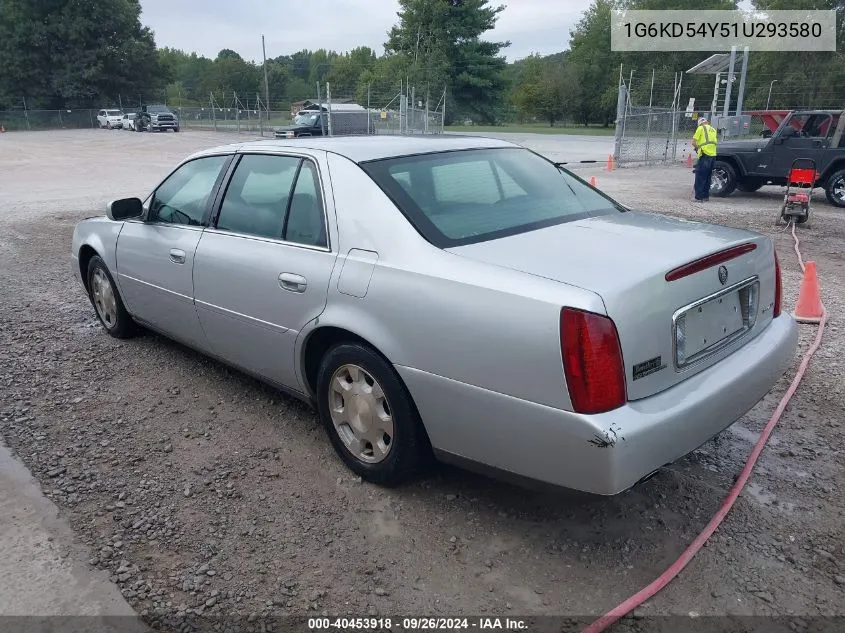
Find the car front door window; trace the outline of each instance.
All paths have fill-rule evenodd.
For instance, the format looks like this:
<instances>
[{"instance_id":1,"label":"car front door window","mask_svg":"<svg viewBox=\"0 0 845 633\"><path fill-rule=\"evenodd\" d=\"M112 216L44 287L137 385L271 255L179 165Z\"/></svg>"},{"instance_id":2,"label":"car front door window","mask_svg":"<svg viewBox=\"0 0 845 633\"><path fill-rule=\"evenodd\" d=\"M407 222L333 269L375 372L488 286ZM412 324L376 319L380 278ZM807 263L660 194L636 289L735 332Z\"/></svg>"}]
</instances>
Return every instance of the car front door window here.
<instances>
[{"instance_id":1,"label":"car front door window","mask_svg":"<svg viewBox=\"0 0 845 633\"><path fill-rule=\"evenodd\" d=\"M228 156L211 156L190 161L182 166L162 183L153 195L150 204L148 221L157 223L199 226L203 224L210 196L219 177L221 169L227 160Z\"/></svg>"},{"instance_id":2,"label":"car front door window","mask_svg":"<svg viewBox=\"0 0 845 633\"><path fill-rule=\"evenodd\" d=\"M288 156L256 155L244 155L237 166L225 194L217 222L217 229L261 237L281 239L283 235L284 219L301 159Z\"/></svg>"}]
</instances>

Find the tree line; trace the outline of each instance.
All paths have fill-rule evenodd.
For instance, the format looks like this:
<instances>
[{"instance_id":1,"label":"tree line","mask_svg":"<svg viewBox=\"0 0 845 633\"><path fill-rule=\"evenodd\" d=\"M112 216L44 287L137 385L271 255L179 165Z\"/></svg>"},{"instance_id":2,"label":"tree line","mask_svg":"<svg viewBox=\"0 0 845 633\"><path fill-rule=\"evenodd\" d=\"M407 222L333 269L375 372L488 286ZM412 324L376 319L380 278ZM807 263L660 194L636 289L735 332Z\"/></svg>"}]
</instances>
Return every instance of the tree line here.
<instances>
[{"instance_id":1,"label":"tree line","mask_svg":"<svg viewBox=\"0 0 845 633\"><path fill-rule=\"evenodd\" d=\"M416 100L427 101L432 109L446 99L447 122L470 120L483 125L517 121L550 124L611 125L615 119L619 77L631 82L631 103L667 107L674 100L677 77L703 59L706 54L682 52L622 53L610 50L611 12L615 9L737 9L737 0L603 0L593 0L570 33L568 49L550 56L533 55L508 64L504 56L510 42L486 39L505 7L486 0L399 0L398 22L387 34L382 54L364 46L349 51L309 50L268 58L266 65L244 59L235 51L224 47L214 59L172 48L157 48L151 31L141 24L139 0L107 0L105 4L64 0L0 0L0 109L27 107L53 109L99 107L107 103L127 107L163 100L172 105L193 106L245 104L266 107L284 110L293 102L315 98L318 84L330 83L333 96L385 108L404 87L413 86ZM775 108L845 106L845 33L842 26L843 6L836 0L752 0L756 9L837 9L838 53L751 53L744 101L747 108L763 108L769 99ZM709 106L713 91L713 75L682 75L682 107L690 96Z\"/></svg>"}]
</instances>

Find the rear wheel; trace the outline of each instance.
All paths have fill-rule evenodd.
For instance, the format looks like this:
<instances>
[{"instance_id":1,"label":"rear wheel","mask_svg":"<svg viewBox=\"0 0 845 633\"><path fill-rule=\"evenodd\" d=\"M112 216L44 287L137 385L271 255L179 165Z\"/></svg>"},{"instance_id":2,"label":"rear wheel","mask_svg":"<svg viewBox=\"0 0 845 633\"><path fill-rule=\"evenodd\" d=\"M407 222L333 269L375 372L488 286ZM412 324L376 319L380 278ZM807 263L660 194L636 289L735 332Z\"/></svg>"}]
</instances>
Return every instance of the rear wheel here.
<instances>
[{"instance_id":1,"label":"rear wheel","mask_svg":"<svg viewBox=\"0 0 845 633\"><path fill-rule=\"evenodd\" d=\"M377 353L366 345L355 343L341 343L330 349L324 356L318 373L316 394L319 414L337 453L349 468L366 480L385 486L393 486L401 484L419 471L429 453L428 441L412 399L393 368Z\"/></svg>"},{"instance_id":2,"label":"rear wheel","mask_svg":"<svg viewBox=\"0 0 845 633\"><path fill-rule=\"evenodd\" d=\"M748 193L757 191L765 184L764 180L757 178L748 177L741 179L737 182L736 187L739 191Z\"/></svg>"},{"instance_id":3,"label":"rear wheel","mask_svg":"<svg viewBox=\"0 0 845 633\"><path fill-rule=\"evenodd\" d=\"M720 160L716 160L714 164L711 177L710 194L717 197L725 197L730 195L737 188L737 178L735 169L730 163Z\"/></svg>"},{"instance_id":4,"label":"rear wheel","mask_svg":"<svg viewBox=\"0 0 845 633\"><path fill-rule=\"evenodd\" d=\"M845 207L845 169L836 172L828 179L825 188L825 193L828 200L832 205L839 207Z\"/></svg>"}]
</instances>

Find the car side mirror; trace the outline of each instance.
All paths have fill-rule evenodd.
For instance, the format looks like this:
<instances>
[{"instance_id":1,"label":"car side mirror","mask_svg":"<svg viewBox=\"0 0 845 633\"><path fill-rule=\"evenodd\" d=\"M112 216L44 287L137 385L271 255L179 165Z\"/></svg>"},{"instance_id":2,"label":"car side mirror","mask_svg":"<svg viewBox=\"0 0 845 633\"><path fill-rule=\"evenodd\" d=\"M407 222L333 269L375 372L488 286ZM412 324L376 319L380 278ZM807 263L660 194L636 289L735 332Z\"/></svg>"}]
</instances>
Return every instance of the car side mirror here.
<instances>
[{"instance_id":1,"label":"car side mirror","mask_svg":"<svg viewBox=\"0 0 845 633\"><path fill-rule=\"evenodd\" d=\"M138 198L128 198L112 201L107 208L107 217L114 221L120 221L135 218L140 218L143 214L143 202Z\"/></svg>"}]
</instances>

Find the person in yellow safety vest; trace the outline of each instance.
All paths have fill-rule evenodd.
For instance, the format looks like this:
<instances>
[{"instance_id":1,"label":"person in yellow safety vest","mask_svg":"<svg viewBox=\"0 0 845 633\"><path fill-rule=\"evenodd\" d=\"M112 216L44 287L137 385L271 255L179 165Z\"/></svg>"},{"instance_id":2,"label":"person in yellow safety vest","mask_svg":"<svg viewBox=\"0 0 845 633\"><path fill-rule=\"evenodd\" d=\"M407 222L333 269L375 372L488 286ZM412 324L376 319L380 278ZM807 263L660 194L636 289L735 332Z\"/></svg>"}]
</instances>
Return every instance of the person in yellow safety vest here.
<instances>
[{"instance_id":1,"label":"person in yellow safety vest","mask_svg":"<svg viewBox=\"0 0 845 633\"><path fill-rule=\"evenodd\" d=\"M710 184L714 161L717 151L717 131L711 126L705 117L700 117L698 121L698 126L692 139L692 145L697 153L698 159L695 171L695 181L694 190L696 202L703 202L709 200Z\"/></svg>"}]
</instances>

